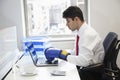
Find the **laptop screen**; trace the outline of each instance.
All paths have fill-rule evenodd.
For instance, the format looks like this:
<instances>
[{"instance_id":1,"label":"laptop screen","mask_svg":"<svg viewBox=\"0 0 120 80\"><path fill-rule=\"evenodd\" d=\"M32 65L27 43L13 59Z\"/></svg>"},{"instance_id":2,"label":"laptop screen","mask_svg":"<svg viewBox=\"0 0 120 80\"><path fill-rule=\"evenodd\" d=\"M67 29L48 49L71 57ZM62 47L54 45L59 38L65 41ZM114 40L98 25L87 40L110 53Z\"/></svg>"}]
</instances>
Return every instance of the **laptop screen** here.
<instances>
[{"instance_id":1,"label":"laptop screen","mask_svg":"<svg viewBox=\"0 0 120 80\"><path fill-rule=\"evenodd\" d=\"M28 50L34 62L37 63L38 59L38 57L34 48L34 44L33 46L32 42L29 42L27 45Z\"/></svg>"}]
</instances>

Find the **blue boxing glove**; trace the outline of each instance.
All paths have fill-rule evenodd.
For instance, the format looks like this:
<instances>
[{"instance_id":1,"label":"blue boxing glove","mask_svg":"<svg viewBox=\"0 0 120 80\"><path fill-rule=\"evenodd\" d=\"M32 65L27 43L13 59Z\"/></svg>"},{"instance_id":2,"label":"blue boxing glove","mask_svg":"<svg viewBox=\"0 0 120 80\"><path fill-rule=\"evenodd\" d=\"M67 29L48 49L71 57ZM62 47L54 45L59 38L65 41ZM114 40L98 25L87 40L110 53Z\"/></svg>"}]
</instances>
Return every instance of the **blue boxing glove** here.
<instances>
[{"instance_id":1,"label":"blue boxing glove","mask_svg":"<svg viewBox=\"0 0 120 80\"><path fill-rule=\"evenodd\" d=\"M53 58L59 58L65 60L66 60L67 56L71 53L68 53L67 51L54 48L47 48L45 51L45 55L48 61L51 61L55 59Z\"/></svg>"}]
</instances>

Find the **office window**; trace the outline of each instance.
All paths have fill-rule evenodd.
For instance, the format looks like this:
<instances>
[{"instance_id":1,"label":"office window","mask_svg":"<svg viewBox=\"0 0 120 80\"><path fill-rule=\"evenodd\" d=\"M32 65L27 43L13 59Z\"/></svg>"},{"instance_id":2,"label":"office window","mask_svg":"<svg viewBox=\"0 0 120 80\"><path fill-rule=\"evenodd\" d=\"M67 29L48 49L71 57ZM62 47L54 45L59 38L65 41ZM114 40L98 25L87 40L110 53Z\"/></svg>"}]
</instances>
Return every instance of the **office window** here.
<instances>
[{"instance_id":1,"label":"office window","mask_svg":"<svg viewBox=\"0 0 120 80\"><path fill-rule=\"evenodd\" d=\"M27 22L26 26L27 36L31 36L48 35L71 35L72 32L70 31L66 25L66 23L65 19L62 18L62 13L65 9L71 5L76 5L80 7L83 11L84 15L85 13L85 17L87 20L87 7L86 9L87 5L88 4L84 4L88 1L86 0L25 0L25 5L26 9L25 7L26 17L26 24Z\"/></svg>"}]
</instances>

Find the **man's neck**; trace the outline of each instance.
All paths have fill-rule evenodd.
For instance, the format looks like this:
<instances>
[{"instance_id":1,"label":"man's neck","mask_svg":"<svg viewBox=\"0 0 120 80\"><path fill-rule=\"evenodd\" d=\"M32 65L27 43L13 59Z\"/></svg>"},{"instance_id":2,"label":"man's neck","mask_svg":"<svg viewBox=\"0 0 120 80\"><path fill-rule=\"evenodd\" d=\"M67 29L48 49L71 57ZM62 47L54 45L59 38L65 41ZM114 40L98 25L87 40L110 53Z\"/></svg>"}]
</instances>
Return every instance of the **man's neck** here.
<instances>
[{"instance_id":1,"label":"man's neck","mask_svg":"<svg viewBox=\"0 0 120 80\"><path fill-rule=\"evenodd\" d=\"M78 28L78 31L84 23L85 22L80 21Z\"/></svg>"}]
</instances>

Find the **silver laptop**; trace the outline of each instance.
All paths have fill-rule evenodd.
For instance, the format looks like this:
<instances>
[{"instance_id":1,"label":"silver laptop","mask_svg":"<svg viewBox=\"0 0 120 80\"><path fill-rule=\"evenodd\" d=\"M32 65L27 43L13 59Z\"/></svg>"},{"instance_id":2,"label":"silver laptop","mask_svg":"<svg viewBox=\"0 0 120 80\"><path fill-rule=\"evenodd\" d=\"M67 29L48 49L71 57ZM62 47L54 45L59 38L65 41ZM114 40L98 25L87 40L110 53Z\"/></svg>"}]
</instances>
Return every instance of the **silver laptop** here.
<instances>
[{"instance_id":1,"label":"silver laptop","mask_svg":"<svg viewBox=\"0 0 120 80\"><path fill-rule=\"evenodd\" d=\"M36 53L34 46L32 42L30 42L27 44L27 48L30 55L35 66L39 67L48 66L57 66L58 64L58 59L56 58L51 62L47 61L47 60L44 54L42 54L38 56Z\"/></svg>"}]
</instances>

